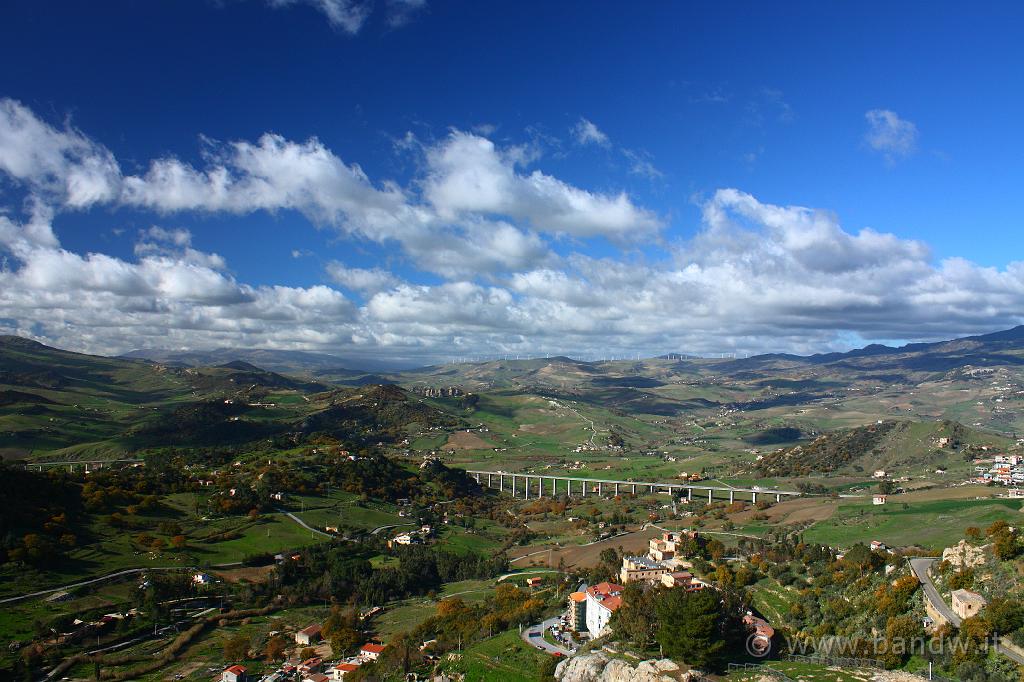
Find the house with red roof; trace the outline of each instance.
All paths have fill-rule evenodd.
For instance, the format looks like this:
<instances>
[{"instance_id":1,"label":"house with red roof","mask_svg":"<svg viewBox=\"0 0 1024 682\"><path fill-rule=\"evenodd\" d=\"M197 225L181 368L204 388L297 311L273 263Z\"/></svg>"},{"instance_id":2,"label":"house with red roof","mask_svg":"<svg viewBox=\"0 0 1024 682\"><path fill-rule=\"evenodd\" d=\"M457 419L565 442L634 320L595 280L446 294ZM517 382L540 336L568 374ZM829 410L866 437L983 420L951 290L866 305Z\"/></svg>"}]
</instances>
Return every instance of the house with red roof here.
<instances>
[{"instance_id":1,"label":"house with red roof","mask_svg":"<svg viewBox=\"0 0 1024 682\"><path fill-rule=\"evenodd\" d=\"M335 665L333 669L333 680L341 680L348 674L355 671L359 668L359 665L355 663L343 662Z\"/></svg>"},{"instance_id":2,"label":"house with red roof","mask_svg":"<svg viewBox=\"0 0 1024 682\"><path fill-rule=\"evenodd\" d=\"M296 644L303 646L308 646L317 642L322 638L322 629L320 624L313 624L303 629L296 633L295 638Z\"/></svg>"},{"instance_id":3,"label":"house with red roof","mask_svg":"<svg viewBox=\"0 0 1024 682\"><path fill-rule=\"evenodd\" d=\"M586 611L585 615L587 630L592 638L596 638L602 635L606 630L612 614L621 606L622 601L621 597L624 587L615 583L603 582L586 588Z\"/></svg>"},{"instance_id":4,"label":"house with red roof","mask_svg":"<svg viewBox=\"0 0 1024 682\"><path fill-rule=\"evenodd\" d=\"M742 620L750 635L747 644L749 652L754 655L763 656L770 652L772 636L776 633L767 621L754 615L749 610Z\"/></svg>"},{"instance_id":5,"label":"house with red roof","mask_svg":"<svg viewBox=\"0 0 1024 682\"><path fill-rule=\"evenodd\" d=\"M385 646L384 644L372 643L366 643L361 647L358 657L365 661L376 661L384 650Z\"/></svg>"},{"instance_id":6,"label":"house with red roof","mask_svg":"<svg viewBox=\"0 0 1024 682\"><path fill-rule=\"evenodd\" d=\"M233 665L224 670L221 675L221 682L245 682L246 678L246 667L239 665Z\"/></svg>"}]
</instances>

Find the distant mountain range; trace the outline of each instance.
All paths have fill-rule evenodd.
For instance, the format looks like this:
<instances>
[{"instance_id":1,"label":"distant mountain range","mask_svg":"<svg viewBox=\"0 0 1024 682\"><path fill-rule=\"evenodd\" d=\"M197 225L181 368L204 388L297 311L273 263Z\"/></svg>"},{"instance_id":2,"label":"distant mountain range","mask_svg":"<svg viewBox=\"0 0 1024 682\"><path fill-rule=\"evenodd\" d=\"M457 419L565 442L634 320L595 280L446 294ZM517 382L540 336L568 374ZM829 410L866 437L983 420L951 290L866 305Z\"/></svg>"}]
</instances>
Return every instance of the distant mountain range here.
<instances>
[{"instance_id":1,"label":"distant mountain range","mask_svg":"<svg viewBox=\"0 0 1024 682\"><path fill-rule=\"evenodd\" d=\"M623 366L634 361L589 362L558 356L525 360L422 366L406 360L343 357L329 354L306 351L235 348L221 348L210 350L135 349L119 357L131 359L142 359L178 367L217 367L240 361L263 370L343 382L354 380L364 383L367 374L386 382L401 374L410 379L434 376L488 373L488 369L501 368L515 374L514 368L531 371L551 365L571 368L574 373L594 373L599 366ZM845 352L833 352L805 356L783 353L771 353L743 358L705 358L675 353L638 361L642 364L673 362L678 367L690 366L707 368L726 373L757 370L833 365L876 370L884 366L906 370L927 371L947 371L962 365L1024 364L1024 359L1014 352L1024 350L1024 325L1003 331L929 343L913 343L898 347L875 344Z\"/></svg>"},{"instance_id":2,"label":"distant mountain range","mask_svg":"<svg viewBox=\"0 0 1024 682\"><path fill-rule=\"evenodd\" d=\"M1024 426L1024 327L937 343L915 343L898 348L876 345L848 352L805 356L768 354L742 359L661 358L590 362L561 357L438 365L403 371L367 371L346 367L344 358L317 353L255 349L224 349L192 352L136 351L125 357L93 356L55 349L21 337L0 337L0 456L106 457L132 451L156 441L186 440L202 445L231 444L336 426L332 411L337 401L385 390L371 385L397 384L407 390L455 386L477 394L531 395L576 400L617 415L690 420L704 429L725 421L744 420L743 428L755 434L780 425L795 433L874 423L878 419L963 421L967 426L1011 436ZM266 412L264 402L273 403L275 412ZM369 423L369 411L355 422Z\"/></svg>"},{"instance_id":3,"label":"distant mountain range","mask_svg":"<svg viewBox=\"0 0 1024 682\"><path fill-rule=\"evenodd\" d=\"M316 376L326 374L339 377L364 375L368 372L385 372L411 368L416 365L406 362L386 360L345 358L333 355L313 352L263 349L221 348L222 349L180 351L157 349L136 349L124 354L125 358L151 360L162 364L186 367L205 367L223 365L236 361L241 361L269 371Z\"/></svg>"}]
</instances>

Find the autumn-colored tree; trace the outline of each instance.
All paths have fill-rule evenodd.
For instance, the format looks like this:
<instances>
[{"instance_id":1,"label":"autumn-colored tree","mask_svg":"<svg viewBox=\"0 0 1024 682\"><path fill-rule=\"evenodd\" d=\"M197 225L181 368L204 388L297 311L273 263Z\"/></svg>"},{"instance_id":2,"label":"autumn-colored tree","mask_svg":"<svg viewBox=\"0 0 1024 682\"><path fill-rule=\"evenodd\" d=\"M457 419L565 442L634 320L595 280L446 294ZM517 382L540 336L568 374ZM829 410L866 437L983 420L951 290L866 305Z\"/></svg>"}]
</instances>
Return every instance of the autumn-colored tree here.
<instances>
[{"instance_id":1,"label":"autumn-colored tree","mask_svg":"<svg viewBox=\"0 0 1024 682\"><path fill-rule=\"evenodd\" d=\"M172 537L170 541L171 546L175 549L181 550L187 546L187 540L186 536L178 534Z\"/></svg>"},{"instance_id":2,"label":"autumn-colored tree","mask_svg":"<svg viewBox=\"0 0 1024 682\"><path fill-rule=\"evenodd\" d=\"M720 564L715 571L715 581L720 587L727 588L734 586L734 577L732 572L726 564Z\"/></svg>"},{"instance_id":3,"label":"autumn-colored tree","mask_svg":"<svg viewBox=\"0 0 1024 682\"><path fill-rule=\"evenodd\" d=\"M451 597L443 600L439 602L436 608L437 615L441 617L446 617L456 615L466 610L465 604L461 598L455 597Z\"/></svg>"},{"instance_id":4,"label":"autumn-colored tree","mask_svg":"<svg viewBox=\"0 0 1024 682\"><path fill-rule=\"evenodd\" d=\"M986 535L990 537L1009 530L1010 527L1007 521L1003 520L999 520L992 523L986 530Z\"/></svg>"},{"instance_id":5,"label":"autumn-colored tree","mask_svg":"<svg viewBox=\"0 0 1024 682\"><path fill-rule=\"evenodd\" d=\"M951 575L948 581L948 585L951 590L964 589L968 589L972 587L974 583L974 571L969 568L965 568Z\"/></svg>"},{"instance_id":6,"label":"autumn-colored tree","mask_svg":"<svg viewBox=\"0 0 1024 682\"><path fill-rule=\"evenodd\" d=\"M505 629L507 625L507 621L504 620L501 615L495 612L492 612L485 615L481 620L481 630L489 636Z\"/></svg>"},{"instance_id":7,"label":"autumn-colored tree","mask_svg":"<svg viewBox=\"0 0 1024 682\"><path fill-rule=\"evenodd\" d=\"M267 661L275 661L284 659L287 646L286 640L279 635L275 635L268 640L264 648L264 655Z\"/></svg>"},{"instance_id":8,"label":"autumn-colored tree","mask_svg":"<svg viewBox=\"0 0 1024 682\"><path fill-rule=\"evenodd\" d=\"M909 598L918 589L919 581L913 576L905 576L896 580L891 585L887 584L880 586L875 592L875 607L879 613L892 617L898 616L909 609Z\"/></svg>"},{"instance_id":9,"label":"autumn-colored tree","mask_svg":"<svg viewBox=\"0 0 1024 682\"><path fill-rule=\"evenodd\" d=\"M222 642L223 653L226 660L233 661L243 660L247 658L250 641L248 637L240 631L229 637L225 638Z\"/></svg>"},{"instance_id":10,"label":"autumn-colored tree","mask_svg":"<svg viewBox=\"0 0 1024 682\"><path fill-rule=\"evenodd\" d=\"M916 641L923 636L923 631L918 620L909 615L901 615L888 618L886 625L886 637L882 646L881 657L886 666L891 669L902 665L913 651Z\"/></svg>"},{"instance_id":11,"label":"autumn-colored tree","mask_svg":"<svg viewBox=\"0 0 1024 682\"><path fill-rule=\"evenodd\" d=\"M1021 553L1017 532L1007 529L993 535L993 552L997 558L1004 561L1008 561L1013 559Z\"/></svg>"}]
</instances>

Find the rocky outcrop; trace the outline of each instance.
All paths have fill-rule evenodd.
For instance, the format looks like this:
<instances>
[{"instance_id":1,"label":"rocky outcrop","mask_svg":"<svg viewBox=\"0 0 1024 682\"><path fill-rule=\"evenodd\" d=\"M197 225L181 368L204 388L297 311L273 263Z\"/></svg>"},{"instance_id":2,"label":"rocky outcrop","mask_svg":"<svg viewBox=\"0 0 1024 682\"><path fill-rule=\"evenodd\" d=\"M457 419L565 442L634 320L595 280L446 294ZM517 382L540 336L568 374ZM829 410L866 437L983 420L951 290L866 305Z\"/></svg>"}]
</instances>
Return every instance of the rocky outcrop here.
<instances>
[{"instance_id":1,"label":"rocky outcrop","mask_svg":"<svg viewBox=\"0 0 1024 682\"><path fill-rule=\"evenodd\" d=\"M947 561L954 567L958 569L969 568L981 565L985 563L985 547L976 547L972 545L965 540L961 540L958 544L944 549L942 556L942 561Z\"/></svg>"},{"instance_id":2,"label":"rocky outcrop","mask_svg":"<svg viewBox=\"0 0 1024 682\"><path fill-rule=\"evenodd\" d=\"M667 659L644 661L635 666L622 659L613 659L601 652L573 657L561 663L556 667L555 678L560 682L697 682L707 679L698 671L683 672L677 664Z\"/></svg>"},{"instance_id":3,"label":"rocky outcrop","mask_svg":"<svg viewBox=\"0 0 1024 682\"><path fill-rule=\"evenodd\" d=\"M880 671L873 674L871 678L872 682L921 682L922 678L916 675L899 671Z\"/></svg>"}]
</instances>

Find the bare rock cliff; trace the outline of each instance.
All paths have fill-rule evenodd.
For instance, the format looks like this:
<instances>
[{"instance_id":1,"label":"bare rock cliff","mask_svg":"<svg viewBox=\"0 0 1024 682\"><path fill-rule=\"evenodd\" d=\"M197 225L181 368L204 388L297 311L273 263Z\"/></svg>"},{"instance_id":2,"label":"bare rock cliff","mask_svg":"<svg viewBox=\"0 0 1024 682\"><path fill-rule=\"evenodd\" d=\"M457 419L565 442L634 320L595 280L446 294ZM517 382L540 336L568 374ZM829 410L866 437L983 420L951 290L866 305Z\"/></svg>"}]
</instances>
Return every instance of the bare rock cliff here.
<instances>
[{"instance_id":1,"label":"bare rock cliff","mask_svg":"<svg viewBox=\"0 0 1024 682\"><path fill-rule=\"evenodd\" d=\"M601 652L572 657L559 664L555 672L555 678L560 682L698 682L707 678L698 671L683 672L678 665L668 659L644 661L634 667L626 661L619 659L613 659Z\"/></svg>"}]
</instances>

